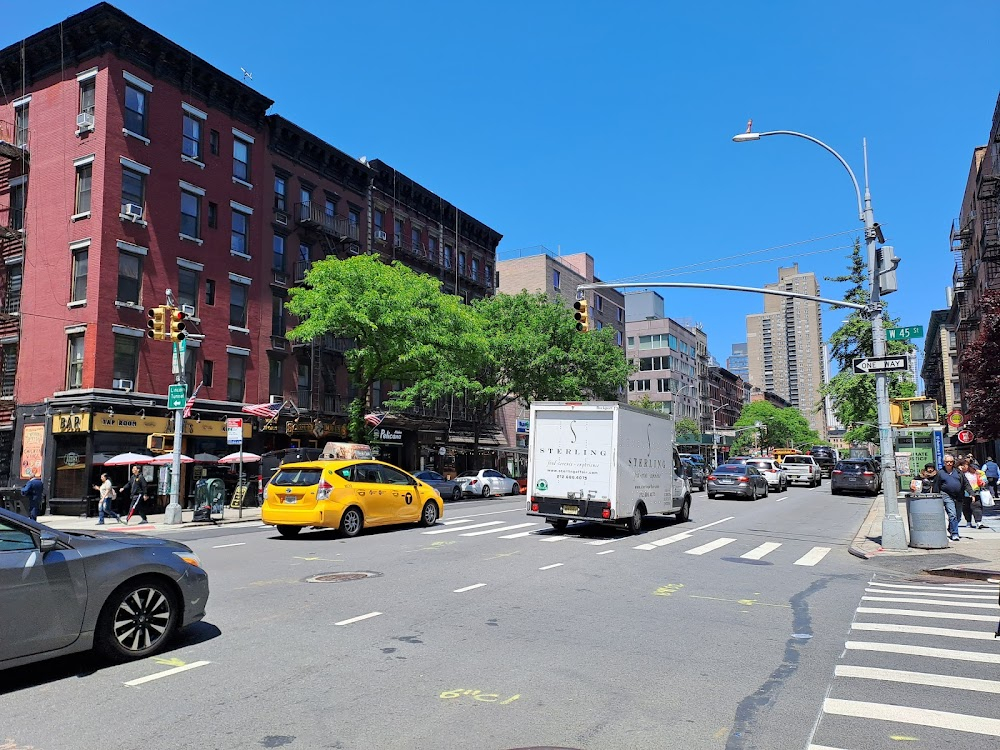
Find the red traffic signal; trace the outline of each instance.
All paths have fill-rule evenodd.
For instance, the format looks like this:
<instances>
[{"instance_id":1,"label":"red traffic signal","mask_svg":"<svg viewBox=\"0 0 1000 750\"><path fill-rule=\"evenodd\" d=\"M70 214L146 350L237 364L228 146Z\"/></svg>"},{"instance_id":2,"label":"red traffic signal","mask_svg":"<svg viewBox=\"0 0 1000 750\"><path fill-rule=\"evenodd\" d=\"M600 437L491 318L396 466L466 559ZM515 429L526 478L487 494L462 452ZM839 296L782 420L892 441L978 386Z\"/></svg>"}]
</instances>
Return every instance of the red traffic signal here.
<instances>
[{"instance_id":1,"label":"red traffic signal","mask_svg":"<svg viewBox=\"0 0 1000 750\"><path fill-rule=\"evenodd\" d=\"M169 317L169 339L173 342L182 342L186 337L186 320L188 316L183 312L177 309L171 309Z\"/></svg>"}]
</instances>

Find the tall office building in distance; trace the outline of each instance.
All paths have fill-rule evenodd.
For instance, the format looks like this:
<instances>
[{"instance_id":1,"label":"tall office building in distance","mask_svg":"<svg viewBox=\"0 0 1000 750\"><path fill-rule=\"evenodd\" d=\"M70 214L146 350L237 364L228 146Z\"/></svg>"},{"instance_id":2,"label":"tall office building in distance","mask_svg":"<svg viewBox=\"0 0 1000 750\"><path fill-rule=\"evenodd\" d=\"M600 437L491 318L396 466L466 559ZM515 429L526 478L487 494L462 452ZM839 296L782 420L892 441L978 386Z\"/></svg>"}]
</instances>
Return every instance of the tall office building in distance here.
<instances>
[{"instance_id":1,"label":"tall office building in distance","mask_svg":"<svg viewBox=\"0 0 1000 750\"><path fill-rule=\"evenodd\" d=\"M826 436L827 422L820 389L825 379L824 351L820 303L765 294L763 314L747 315L747 348L750 382L764 391L776 393L798 409L822 438ZM799 271L798 264L779 269L778 283L766 284L766 288L819 296L820 290L815 274Z\"/></svg>"},{"instance_id":2,"label":"tall office building in distance","mask_svg":"<svg viewBox=\"0 0 1000 750\"><path fill-rule=\"evenodd\" d=\"M731 353L726 362L726 369L742 378L747 383L751 382L749 371L748 352L748 346L746 342L732 344Z\"/></svg>"}]
</instances>

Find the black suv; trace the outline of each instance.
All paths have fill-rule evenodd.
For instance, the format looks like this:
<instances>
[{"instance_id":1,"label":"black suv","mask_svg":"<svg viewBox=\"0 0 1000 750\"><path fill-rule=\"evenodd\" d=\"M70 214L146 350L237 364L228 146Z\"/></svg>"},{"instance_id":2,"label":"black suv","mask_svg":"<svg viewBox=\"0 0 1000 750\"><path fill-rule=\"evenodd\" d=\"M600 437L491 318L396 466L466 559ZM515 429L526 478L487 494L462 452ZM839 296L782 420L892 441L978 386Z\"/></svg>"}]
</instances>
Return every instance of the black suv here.
<instances>
[{"instance_id":1,"label":"black suv","mask_svg":"<svg viewBox=\"0 0 1000 750\"><path fill-rule=\"evenodd\" d=\"M820 467L822 478L831 478L837 458L836 454L833 448L825 446L817 446L810 449L809 453Z\"/></svg>"}]
</instances>

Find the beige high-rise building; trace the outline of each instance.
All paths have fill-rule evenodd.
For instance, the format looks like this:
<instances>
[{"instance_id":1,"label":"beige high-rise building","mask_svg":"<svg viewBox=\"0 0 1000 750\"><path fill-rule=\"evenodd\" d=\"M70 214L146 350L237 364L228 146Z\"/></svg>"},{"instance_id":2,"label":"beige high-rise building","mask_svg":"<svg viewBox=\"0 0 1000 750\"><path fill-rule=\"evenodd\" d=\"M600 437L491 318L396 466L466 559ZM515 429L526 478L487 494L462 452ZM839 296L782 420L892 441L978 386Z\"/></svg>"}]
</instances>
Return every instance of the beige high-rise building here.
<instances>
[{"instance_id":1,"label":"beige high-rise building","mask_svg":"<svg viewBox=\"0 0 1000 750\"><path fill-rule=\"evenodd\" d=\"M822 317L819 303L770 295L764 295L764 313L748 315L746 319L750 381L754 387L777 394L799 409L819 435L825 438L827 427L820 390L825 378ZM819 285L814 272L799 272L798 264L779 269L779 282L766 285L767 288L819 296Z\"/></svg>"}]
</instances>

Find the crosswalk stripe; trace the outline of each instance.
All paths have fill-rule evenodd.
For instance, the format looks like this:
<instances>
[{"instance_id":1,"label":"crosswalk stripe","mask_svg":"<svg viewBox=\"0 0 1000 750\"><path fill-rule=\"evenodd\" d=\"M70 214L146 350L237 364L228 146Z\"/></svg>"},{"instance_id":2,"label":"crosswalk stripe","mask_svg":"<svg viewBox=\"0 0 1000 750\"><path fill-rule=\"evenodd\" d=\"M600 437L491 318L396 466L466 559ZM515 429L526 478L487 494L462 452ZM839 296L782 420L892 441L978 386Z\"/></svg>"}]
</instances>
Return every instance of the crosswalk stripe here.
<instances>
[{"instance_id":1,"label":"crosswalk stripe","mask_svg":"<svg viewBox=\"0 0 1000 750\"><path fill-rule=\"evenodd\" d=\"M464 537L471 537L507 531L512 531L516 529L524 528L538 525L539 524L530 522L509 526L502 526L499 528L492 528L461 534ZM470 527L463 527L463 530Z\"/></svg>"},{"instance_id":2,"label":"crosswalk stripe","mask_svg":"<svg viewBox=\"0 0 1000 750\"><path fill-rule=\"evenodd\" d=\"M809 552L794 562L794 565L807 566L813 566L820 562L833 548L817 546L812 548Z\"/></svg>"},{"instance_id":3,"label":"crosswalk stripe","mask_svg":"<svg viewBox=\"0 0 1000 750\"><path fill-rule=\"evenodd\" d=\"M463 532L475 528L497 525L505 523L501 521L489 521L471 525L458 526L451 528L440 529L422 532L423 534L428 535L440 534L452 532Z\"/></svg>"},{"instance_id":4,"label":"crosswalk stripe","mask_svg":"<svg viewBox=\"0 0 1000 750\"><path fill-rule=\"evenodd\" d=\"M997 596L993 594L974 594L943 592L896 591L892 590L883 590L879 588L865 588L866 592L888 595L899 596L945 597L953 599L973 599L986 600L997 599Z\"/></svg>"},{"instance_id":5,"label":"crosswalk stripe","mask_svg":"<svg viewBox=\"0 0 1000 750\"><path fill-rule=\"evenodd\" d=\"M996 587L991 586L987 587L981 586L968 586L949 588L942 591L943 587L939 585L918 585L871 582L869 586L885 589L898 589L919 590L944 593L949 592L970 592L982 593L985 591L993 590L993 595L996 596Z\"/></svg>"},{"instance_id":6,"label":"crosswalk stripe","mask_svg":"<svg viewBox=\"0 0 1000 750\"><path fill-rule=\"evenodd\" d=\"M939 600L928 600L916 598L901 598L869 596L863 596L861 601L872 601L887 602L906 603L926 605L943 606L960 607L986 609L1000 609L999 605L990 603L968 602L949 601Z\"/></svg>"},{"instance_id":7,"label":"crosswalk stripe","mask_svg":"<svg viewBox=\"0 0 1000 750\"><path fill-rule=\"evenodd\" d=\"M742 559L761 560L764 556L782 546L781 543L768 542L762 544L750 551L740 556Z\"/></svg>"},{"instance_id":8,"label":"crosswalk stripe","mask_svg":"<svg viewBox=\"0 0 1000 750\"><path fill-rule=\"evenodd\" d=\"M655 545L649 544L640 544L642 545L635 546L634 549L647 551L656 549Z\"/></svg>"},{"instance_id":9,"label":"crosswalk stripe","mask_svg":"<svg viewBox=\"0 0 1000 750\"><path fill-rule=\"evenodd\" d=\"M823 713L860 718L864 718L953 730L992 736L1000 736L1000 720L972 715L954 713L922 708L828 698L823 703Z\"/></svg>"},{"instance_id":10,"label":"crosswalk stripe","mask_svg":"<svg viewBox=\"0 0 1000 750\"><path fill-rule=\"evenodd\" d=\"M907 633L925 635L931 635L943 637L993 641L996 637L993 631L956 630L956 629L886 623L872 623L856 622L851 625L853 630L859 630L881 632Z\"/></svg>"},{"instance_id":11,"label":"crosswalk stripe","mask_svg":"<svg viewBox=\"0 0 1000 750\"><path fill-rule=\"evenodd\" d=\"M856 611L861 614L869 614L890 615L939 619L960 620L982 622L995 622L997 616L947 612L901 609L877 607L859 607Z\"/></svg>"},{"instance_id":12,"label":"crosswalk stripe","mask_svg":"<svg viewBox=\"0 0 1000 750\"><path fill-rule=\"evenodd\" d=\"M470 518L459 518L457 519L452 519L440 521L441 524L446 525L451 525L470 522L473 520Z\"/></svg>"},{"instance_id":13,"label":"crosswalk stripe","mask_svg":"<svg viewBox=\"0 0 1000 750\"><path fill-rule=\"evenodd\" d=\"M592 546L600 546L616 542L621 540L618 538L611 538L609 539L597 540L585 543Z\"/></svg>"},{"instance_id":14,"label":"crosswalk stripe","mask_svg":"<svg viewBox=\"0 0 1000 750\"><path fill-rule=\"evenodd\" d=\"M692 534L686 532L682 532L666 538L655 540L651 542L635 546L634 549L647 550L653 550L659 547L674 543L686 539L691 538Z\"/></svg>"},{"instance_id":15,"label":"crosswalk stripe","mask_svg":"<svg viewBox=\"0 0 1000 750\"><path fill-rule=\"evenodd\" d=\"M536 532L530 531L523 532L519 532L514 534L505 535L498 538L505 539L513 539L520 538L534 534Z\"/></svg>"},{"instance_id":16,"label":"crosswalk stripe","mask_svg":"<svg viewBox=\"0 0 1000 750\"><path fill-rule=\"evenodd\" d=\"M539 540L545 542L557 542L566 540L570 538L566 536L550 536Z\"/></svg>"},{"instance_id":17,"label":"crosswalk stripe","mask_svg":"<svg viewBox=\"0 0 1000 750\"><path fill-rule=\"evenodd\" d=\"M881 643L858 641L847 641L844 646L849 650L904 654L909 655L920 656L986 663L1000 664L1000 654L996 654L968 651L916 646L905 644Z\"/></svg>"},{"instance_id":18,"label":"crosswalk stripe","mask_svg":"<svg viewBox=\"0 0 1000 750\"><path fill-rule=\"evenodd\" d=\"M807 748L807 750L844 750L840 748L835 748L830 746L811 744Z\"/></svg>"},{"instance_id":19,"label":"crosswalk stripe","mask_svg":"<svg viewBox=\"0 0 1000 750\"><path fill-rule=\"evenodd\" d=\"M554 563L556 564L552 564L538 568L538 569L542 571L547 570L565 565L562 563Z\"/></svg>"},{"instance_id":20,"label":"crosswalk stripe","mask_svg":"<svg viewBox=\"0 0 1000 750\"><path fill-rule=\"evenodd\" d=\"M697 555L702 555L736 541L736 539L723 537L695 548L685 551L686 554Z\"/></svg>"},{"instance_id":21,"label":"crosswalk stripe","mask_svg":"<svg viewBox=\"0 0 1000 750\"><path fill-rule=\"evenodd\" d=\"M1000 681L960 677L956 676L878 668L874 668L846 665L838 665L835 669L835 677L850 677L929 686L989 693L1000 694Z\"/></svg>"},{"instance_id":22,"label":"crosswalk stripe","mask_svg":"<svg viewBox=\"0 0 1000 750\"><path fill-rule=\"evenodd\" d=\"M606 550L601 552L595 553L598 555L604 555L608 554L613 553L616 551L614 550Z\"/></svg>"}]
</instances>

